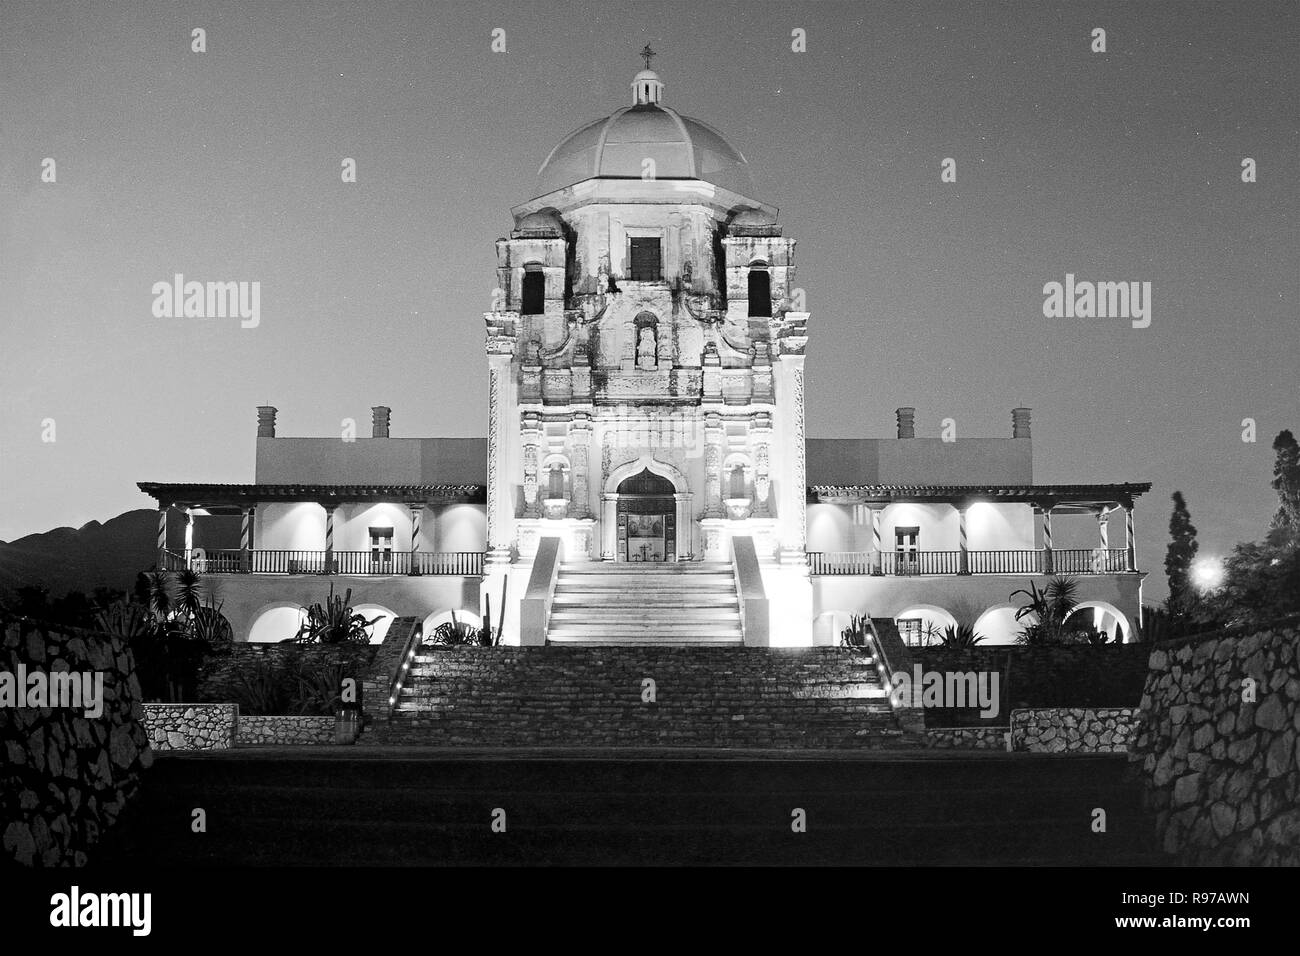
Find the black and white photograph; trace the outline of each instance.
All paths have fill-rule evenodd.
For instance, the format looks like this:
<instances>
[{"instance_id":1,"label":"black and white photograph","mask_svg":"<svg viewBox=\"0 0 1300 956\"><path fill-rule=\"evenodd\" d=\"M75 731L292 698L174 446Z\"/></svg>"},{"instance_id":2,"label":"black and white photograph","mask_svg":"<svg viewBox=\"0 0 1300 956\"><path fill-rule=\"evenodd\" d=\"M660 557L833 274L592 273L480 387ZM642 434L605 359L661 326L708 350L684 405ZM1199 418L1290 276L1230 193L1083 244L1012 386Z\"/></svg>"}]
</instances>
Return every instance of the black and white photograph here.
<instances>
[{"instance_id":1,"label":"black and white photograph","mask_svg":"<svg viewBox=\"0 0 1300 956\"><path fill-rule=\"evenodd\" d=\"M658 918L735 921L747 934L813 919L891 947L997 926L989 947L1061 938L1254 945L1250 930L1284 931L1281 869L1300 866L1300 10L1297 0L851 0L442 2L438 0L0 0L0 883L4 930L86 940L248 938L290 918L299 944L453 944L446 916L494 933L507 912L552 946L560 916L611 946L604 893L647 934Z\"/></svg>"}]
</instances>

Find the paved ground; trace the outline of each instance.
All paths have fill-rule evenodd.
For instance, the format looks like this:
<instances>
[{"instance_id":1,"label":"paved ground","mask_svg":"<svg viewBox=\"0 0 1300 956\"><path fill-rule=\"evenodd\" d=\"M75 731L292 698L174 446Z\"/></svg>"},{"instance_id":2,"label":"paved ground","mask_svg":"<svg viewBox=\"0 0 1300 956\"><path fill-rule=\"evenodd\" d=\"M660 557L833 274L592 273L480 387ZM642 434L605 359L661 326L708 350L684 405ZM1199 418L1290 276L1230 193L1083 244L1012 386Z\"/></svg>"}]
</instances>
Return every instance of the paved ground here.
<instances>
[{"instance_id":1,"label":"paved ground","mask_svg":"<svg viewBox=\"0 0 1300 956\"><path fill-rule=\"evenodd\" d=\"M106 840L95 863L151 866L544 864L1121 865L1163 864L1122 755L1074 756L921 750L913 752L593 751L513 751L360 747L244 748L220 753L160 755L141 795ZM193 809L206 811L207 833L191 832ZM1106 813L1106 833L1093 832L1094 810ZM802 810L807 832L792 830L795 810Z\"/></svg>"}]
</instances>

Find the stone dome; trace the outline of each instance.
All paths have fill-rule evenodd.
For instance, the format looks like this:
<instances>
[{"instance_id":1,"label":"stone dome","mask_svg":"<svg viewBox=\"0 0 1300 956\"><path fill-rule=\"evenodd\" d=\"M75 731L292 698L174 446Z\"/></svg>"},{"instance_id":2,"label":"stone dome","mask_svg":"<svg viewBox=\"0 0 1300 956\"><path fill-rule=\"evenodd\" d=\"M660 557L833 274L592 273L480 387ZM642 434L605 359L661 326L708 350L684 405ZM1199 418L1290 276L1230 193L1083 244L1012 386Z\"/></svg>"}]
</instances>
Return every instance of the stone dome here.
<instances>
[{"instance_id":1,"label":"stone dome","mask_svg":"<svg viewBox=\"0 0 1300 956\"><path fill-rule=\"evenodd\" d=\"M644 159L654 159L655 180L686 179L702 180L748 197L754 193L744 156L713 127L697 119L681 115L658 102L664 86L653 70L641 70L632 81L634 103L569 134L554 148L539 169L535 195L541 195L591 178L642 179Z\"/></svg>"}]
</instances>

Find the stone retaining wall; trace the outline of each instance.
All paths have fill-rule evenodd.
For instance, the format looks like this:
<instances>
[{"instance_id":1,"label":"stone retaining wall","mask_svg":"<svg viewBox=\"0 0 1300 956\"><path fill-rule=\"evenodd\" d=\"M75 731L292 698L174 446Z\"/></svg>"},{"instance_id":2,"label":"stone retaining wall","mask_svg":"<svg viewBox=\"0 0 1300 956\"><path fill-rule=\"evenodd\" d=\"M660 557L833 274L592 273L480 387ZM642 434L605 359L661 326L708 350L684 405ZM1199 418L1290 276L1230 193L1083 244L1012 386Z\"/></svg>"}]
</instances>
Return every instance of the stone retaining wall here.
<instances>
[{"instance_id":1,"label":"stone retaining wall","mask_svg":"<svg viewBox=\"0 0 1300 956\"><path fill-rule=\"evenodd\" d=\"M926 728L925 746L934 749L959 749L1006 750L1005 735L1008 729L1004 727L989 726L968 728Z\"/></svg>"},{"instance_id":2,"label":"stone retaining wall","mask_svg":"<svg viewBox=\"0 0 1300 956\"><path fill-rule=\"evenodd\" d=\"M1126 752L1137 721L1137 708L1042 708L1012 711L1011 719L1013 750L1035 752L1082 752L1091 753Z\"/></svg>"},{"instance_id":3,"label":"stone retaining wall","mask_svg":"<svg viewBox=\"0 0 1300 956\"><path fill-rule=\"evenodd\" d=\"M927 710L927 722L946 727L969 727L999 724L1006 728L1010 712L1021 709L1136 707L1141 700L1150 646L1138 644L1108 644L1104 645L1036 646L1002 645L954 649L931 647L910 649L925 671L998 673L1000 698L998 715L981 719L977 709Z\"/></svg>"},{"instance_id":4,"label":"stone retaining wall","mask_svg":"<svg viewBox=\"0 0 1300 956\"><path fill-rule=\"evenodd\" d=\"M227 702L237 699L240 674L246 678L269 669L288 691L294 689L298 668L320 669L338 667L340 677L357 679L360 691L361 679L378 652L380 645L351 644L339 645L299 644L272 644L229 642L215 647L206 655L199 669L198 683L200 700L206 702Z\"/></svg>"},{"instance_id":5,"label":"stone retaining wall","mask_svg":"<svg viewBox=\"0 0 1300 956\"><path fill-rule=\"evenodd\" d=\"M153 749L160 751L178 750L191 751L228 749L234 746L259 745L298 745L331 744L336 743L336 716L273 716L241 715L237 704L174 704L152 703L144 705L146 726Z\"/></svg>"},{"instance_id":6,"label":"stone retaining wall","mask_svg":"<svg viewBox=\"0 0 1300 956\"><path fill-rule=\"evenodd\" d=\"M235 740L238 712L237 704L224 704L150 703L144 705L144 721L152 747L157 751L180 750L219 750L232 748Z\"/></svg>"},{"instance_id":7,"label":"stone retaining wall","mask_svg":"<svg viewBox=\"0 0 1300 956\"><path fill-rule=\"evenodd\" d=\"M237 744L242 745L300 745L331 744L335 742L336 717L319 716L240 716L238 725Z\"/></svg>"},{"instance_id":8,"label":"stone retaining wall","mask_svg":"<svg viewBox=\"0 0 1300 956\"><path fill-rule=\"evenodd\" d=\"M1148 804L1155 813L1164 850L1192 864L1300 865L1300 622L1294 619L1268 627L1206 636L1160 645L1150 654L1150 670L1142 701L1141 723L1129 757L1143 772Z\"/></svg>"},{"instance_id":9,"label":"stone retaining wall","mask_svg":"<svg viewBox=\"0 0 1300 956\"><path fill-rule=\"evenodd\" d=\"M29 866L82 865L103 831L113 824L140 785L141 772L152 763L133 655L124 641L81 629L44 627L25 619L4 618L0 650L0 670L16 676L22 666L28 673L91 672L102 675L102 713L87 717L84 708L54 707L0 707L0 842L4 857Z\"/></svg>"}]
</instances>

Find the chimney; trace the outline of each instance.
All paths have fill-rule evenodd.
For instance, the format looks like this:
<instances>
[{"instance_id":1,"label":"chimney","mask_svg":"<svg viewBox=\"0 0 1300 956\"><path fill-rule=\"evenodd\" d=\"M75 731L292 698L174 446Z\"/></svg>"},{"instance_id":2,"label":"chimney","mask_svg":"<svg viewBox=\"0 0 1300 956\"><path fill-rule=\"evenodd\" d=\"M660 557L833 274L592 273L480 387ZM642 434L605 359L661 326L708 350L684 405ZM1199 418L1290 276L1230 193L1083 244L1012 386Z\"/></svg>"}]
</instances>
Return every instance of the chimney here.
<instances>
[{"instance_id":1,"label":"chimney","mask_svg":"<svg viewBox=\"0 0 1300 956\"><path fill-rule=\"evenodd\" d=\"M258 425L257 438L276 438L276 422L277 408L273 406L258 406Z\"/></svg>"},{"instance_id":2,"label":"chimney","mask_svg":"<svg viewBox=\"0 0 1300 956\"><path fill-rule=\"evenodd\" d=\"M903 407L897 409L896 413L897 419L897 437L900 439L908 439L915 438L915 430L914 425L915 407Z\"/></svg>"},{"instance_id":3,"label":"chimney","mask_svg":"<svg viewBox=\"0 0 1300 956\"><path fill-rule=\"evenodd\" d=\"M389 424L391 408L382 405L372 407L372 438L389 438Z\"/></svg>"},{"instance_id":4,"label":"chimney","mask_svg":"<svg viewBox=\"0 0 1300 956\"><path fill-rule=\"evenodd\" d=\"M1012 409L1013 425L1013 438L1025 438L1027 439L1031 437L1031 409L1026 407L1020 407Z\"/></svg>"}]
</instances>

